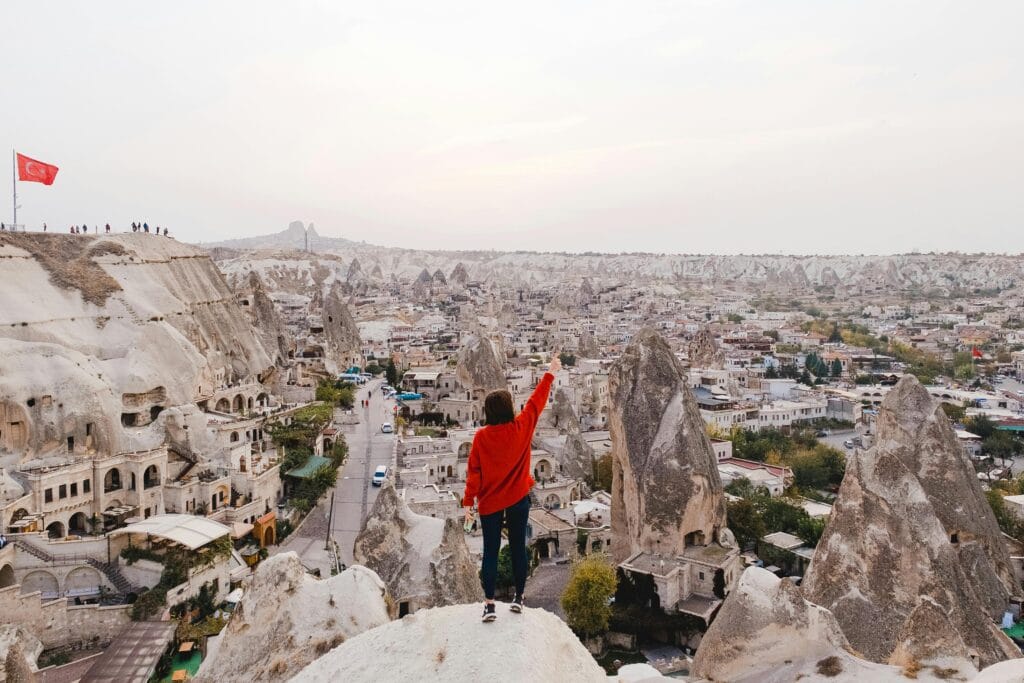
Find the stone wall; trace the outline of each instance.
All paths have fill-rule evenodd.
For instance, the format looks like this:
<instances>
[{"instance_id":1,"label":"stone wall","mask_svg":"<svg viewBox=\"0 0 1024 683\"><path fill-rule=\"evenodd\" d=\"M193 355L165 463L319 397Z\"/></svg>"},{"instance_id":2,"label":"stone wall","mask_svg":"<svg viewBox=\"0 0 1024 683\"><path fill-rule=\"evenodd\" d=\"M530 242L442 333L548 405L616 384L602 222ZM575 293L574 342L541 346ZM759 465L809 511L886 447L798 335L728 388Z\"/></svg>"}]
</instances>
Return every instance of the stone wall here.
<instances>
[{"instance_id":1,"label":"stone wall","mask_svg":"<svg viewBox=\"0 0 1024 683\"><path fill-rule=\"evenodd\" d=\"M130 607L125 605L103 607L95 605L69 606L66 600L42 601L38 592L21 595L19 585L0 589L0 623L17 623L23 626L39 639L47 648L77 643L96 639L109 641L130 622Z\"/></svg>"}]
</instances>

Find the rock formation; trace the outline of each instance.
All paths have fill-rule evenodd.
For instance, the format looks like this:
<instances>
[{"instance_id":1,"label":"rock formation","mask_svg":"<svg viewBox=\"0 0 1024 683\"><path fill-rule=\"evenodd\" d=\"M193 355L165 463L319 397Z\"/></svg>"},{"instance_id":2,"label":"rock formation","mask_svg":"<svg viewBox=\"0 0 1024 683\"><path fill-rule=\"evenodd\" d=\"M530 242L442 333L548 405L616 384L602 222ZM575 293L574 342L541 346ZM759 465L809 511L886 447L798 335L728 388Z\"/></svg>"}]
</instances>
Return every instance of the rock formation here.
<instances>
[{"instance_id":1,"label":"rock formation","mask_svg":"<svg viewBox=\"0 0 1024 683\"><path fill-rule=\"evenodd\" d=\"M568 476L579 479L590 478L593 474L593 450L582 437L579 420L564 389L560 388L555 393L548 419L552 427L556 428L566 436L565 441L561 449L556 453L556 457L563 473Z\"/></svg>"},{"instance_id":2,"label":"rock formation","mask_svg":"<svg viewBox=\"0 0 1024 683\"><path fill-rule=\"evenodd\" d=\"M694 659L693 674L702 680L738 683L789 683L793 681L817 681L894 683L908 680L905 671L917 671L913 677L922 680L940 680L1013 681L1024 680L1024 660L1006 663L1013 666L988 669L979 675L969 659L942 648L944 642L941 638L933 643L933 656L917 658L894 666L860 659L845 637L834 614L828 610L805 600L798 589L790 580L778 578L764 569L751 567L744 572L736 588L728 597L701 642Z\"/></svg>"},{"instance_id":3,"label":"rock formation","mask_svg":"<svg viewBox=\"0 0 1024 683\"><path fill-rule=\"evenodd\" d=\"M483 597L477 566L470 556L461 527L455 520L445 520L414 514L399 497L391 482L385 482L366 521L366 526L355 540L354 555L356 561L375 571L386 584L391 601L390 610L392 617L397 617L402 602L409 611L430 607L478 601Z\"/></svg>"},{"instance_id":4,"label":"rock formation","mask_svg":"<svg viewBox=\"0 0 1024 683\"><path fill-rule=\"evenodd\" d=\"M594 683L609 681L602 669L562 620L543 609L527 609L518 616L502 610L496 622L484 625L479 624L479 603L424 610L353 638L306 667L293 679L293 683L325 683L339 681L556 681L562 683Z\"/></svg>"},{"instance_id":5,"label":"rock formation","mask_svg":"<svg viewBox=\"0 0 1024 683\"><path fill-rule=\"evenodd\" d=\"M609 423L612 443L613 475L611 520L613 557L618 563L639 551L681 553L686 545L702 545L717 541L726 526L726 509L715 456L705 431L704 423L688 386L683 369L665 339L652 329L646 328L639 332L610 370L609 385L611 404Z\"/></svg>"},{"instance_id":6,"label":"rock formation","mask_svg":"<svg viewBox=\"0 0 1024 683\"><path fill-rule=\"evenodd\" d=\"M593 334L585 329L580 336L578 355L584 358L600 358L600 349Z\"/></svg>"},{"instance_id":7,"label":"rock formation","mask_svg":"<svg viewBox=\"0 0 1024 683\"><path fill-rule=\"evenodd\" d=\"M724 352L719 348L713 335L706 326L702 326L690 342L688 352L688 360L690 368L713 369L723 369L725 362Z\"/></svg>"},{"instance_id":8,"label":"rock formation","mask_svg":"<svg viewBox=\"0 0 1024 683\"><path fill-rule=\"evenodd\" d=\"M262 281L257 272L253 271L249 274L248 288L252 295L252 300L249 312L252 318L253 325L266 351L272 355L274 362L280 363L289 357L289 352L292 347L292 342L283 322L273 302L265 289Z\"/></svg>"},{"instance_id":9,"label":"rock formation","mask_svg":"<svg viewBox=\"0 0 1024 683\"><path fill-rule=\"evenodd\" d=\"M461 261L453 269L448 277L448 281L461 286L466 285L469 279L468 273L465 266Z\"/></svg>"},{"instance_id":10,"label":"rock formation","mask_svg":"<svg viewBox=\"0 0 1024 683\"><path fill-rule=\"evenodd\" d=\"M3 258L4 284L0 289L0 416L4 423L20 423L17 432L6 430L0 446L29 456L59 448L67 436L74 436L76 450L96 449L111 452L157 447L163 440L162 430L147 428L152 414L171 406L193 402L222 384L256 381L272 370L273 363L230 288L205 252L173 240L135 235L83 236L6 233L0 236L0 254ZM65 249L87 250L90 266L52 259L45 254ZM108 279L119 286L100 299L92 284ZM130 428L122 426L121 413L138 413Z\"/></svg>"},{"instance_id":11,"label":"rock formation","mask_svg":"<svg viewBox=\"0 0 1024 683\"><path fill-rule=\"evenodd\" d=\"M294 552L271 556L259 566L241 602L222 633L216 652L204 662L195 680L199 683L219 683L225 681L286 681L308 664L353 636L388 622L384 583L371 571L358 565L328 579L317 579L307 573Z\"/></svg>"},{"instance_id":12,"label":"rock formation","mask_svg":"<svg viewBox=\"0 0 1024 683\"><path fill-rule=\"evenodd\" d=\"M833 611L852 646L873 661L902 662L935 656L937 646L948 655L964 657L973 649L983 666L1021 654L994 624L1008 605L1010 594L1018 592L998 526L945 414L914 377L904 376L883 402L879 412L875 446L849 461L836 504L803 584L806 598Z\"/></svg>"},{"instance_id":13,"label":"rock formation","mask_svg":"<svg viewBox=\"0 0 1024 683\"><path fill-rule=\"evenodd\" d=\"M336 282L330 289L324 299L322 311L322 322L324 327L325 351L325 367L332 373L345 372L350 366L362 364L361 341L358 328L341 291L340 284Z\"/></svg>"},{"instance_id":14,"label":"rock formation","mask_svg":"<svg viewBox=\"0 0 1024 683\"><path fill-rule=\"evenodd\" d=\"M43 645L37 638L23 627L16 624L2 624L0 628L0 680L9 683L31 683L36 680L37 662L39 656L43 650Z\"/></svg>"},{"instance_id":15,"label":"rock formation","mask_svg":"<svg viewBox=\"0 0 1024 683\"><path fill-rule=\"evenodd\" d=\"M459 352L455 373L456 378L463 388L483 394L494 390L507 388L507 383L504 371L504 359L500 357L493 341L479 335L470 335Z\"/></svg>"}]
</instances>

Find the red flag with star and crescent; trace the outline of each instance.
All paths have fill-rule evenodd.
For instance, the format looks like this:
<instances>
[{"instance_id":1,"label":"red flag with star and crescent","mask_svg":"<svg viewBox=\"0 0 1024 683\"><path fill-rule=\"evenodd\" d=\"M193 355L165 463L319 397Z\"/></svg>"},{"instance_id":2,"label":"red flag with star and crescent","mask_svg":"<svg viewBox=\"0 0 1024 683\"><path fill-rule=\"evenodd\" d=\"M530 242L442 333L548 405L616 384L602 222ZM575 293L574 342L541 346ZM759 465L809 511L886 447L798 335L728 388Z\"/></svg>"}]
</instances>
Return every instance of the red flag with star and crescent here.
<instances>
[{"instance_id":1,"label":"red flag with star and crescent","mask_svg":"<svg viewBox=\"0 0 1024 683\"><path fill-rule=\"evenodd\" d=\"M20 181L35 182L39 182L48 185L52 185L59 169L57 166L38 161L21 154L17 152L16 156L18 169L18 177Z\"/></svg>"},{"instance_id":2,"label":"red flag with star and crescent","mask_svg":"<svg viewBox=\"0 0 1024 683\"><path fill-rule=\"evenodd\" d=\"M976 347L972 347L972 356L974 359L978 359L983 357L983 355L981 351Z\"/></svg>"}]
</instances>

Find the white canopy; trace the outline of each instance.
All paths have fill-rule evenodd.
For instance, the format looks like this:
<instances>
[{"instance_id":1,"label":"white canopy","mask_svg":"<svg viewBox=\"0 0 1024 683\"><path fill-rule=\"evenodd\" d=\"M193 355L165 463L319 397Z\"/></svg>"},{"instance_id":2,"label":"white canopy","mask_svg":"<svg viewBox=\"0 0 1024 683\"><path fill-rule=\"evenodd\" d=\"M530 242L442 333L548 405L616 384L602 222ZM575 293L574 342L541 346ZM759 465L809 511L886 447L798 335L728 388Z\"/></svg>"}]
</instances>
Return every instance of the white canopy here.
<instances>
[{"instance_id":1,"label":"white canopy","mask_svg":"<svg viewBox=\"0 0 1024 683\"><path fill-rule=\"evenodd\" d=\"M167 539L194 550L216 539L229 534L231 530L228 526L207 518L183 514L164 514L150 517L111 532L113 534L131 533L136 534L145 534Z\"/></svg>"},{"instance_id":2,"label":"white canopy","mask_svg":"<svg viewBox=\"0 0 1024 683\"><path fill-rule=\"evenodd\" d=\"M582 516L590 513L596 511L604 512L610 510L609 506L603 504L592 500L583 500L574 504L573 509L574 514L578 516Z\"/></svg>"}]
</instances>

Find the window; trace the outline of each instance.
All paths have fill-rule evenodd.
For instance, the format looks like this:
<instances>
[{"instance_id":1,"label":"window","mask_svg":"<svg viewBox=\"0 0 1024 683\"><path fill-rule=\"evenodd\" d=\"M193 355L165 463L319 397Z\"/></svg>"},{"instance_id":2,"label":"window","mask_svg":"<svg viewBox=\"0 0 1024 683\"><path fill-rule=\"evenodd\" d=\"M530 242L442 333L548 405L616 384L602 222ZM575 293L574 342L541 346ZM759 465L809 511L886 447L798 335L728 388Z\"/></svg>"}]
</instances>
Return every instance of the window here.
<instances>
[{"instance_id":1,"label":"window","mask_svg":"<svg viewBox=\"0 0 1024 683\"><path fill-rule=\"evenodd\" d=\"M67 498L67 485L61 484L63 485L59 485L59 493L58 495L59 499L63 499Z\"/></svg>"},{"instance_id":2,"label":"window","mask_svg":"<svg viewBox=\"0 0 1024 683\"><path fill-rule=\"evenodd\" d=\"M44 490L44 502L49 503L53 501L53 492L52 488Z\"/></svg>"},{"instance_id":3,"label":"window","mask_svg":"<svg viewBox=\"0 0 1024 683\"><path fill-rule=\"evenodd\" d=\"M90 493L91 489L91 479L87 479L82 482L82 487L83 493Z\"/></svg>"},{"instance_id":4,"label":"window","mask_svg":"<svg viewBox=\"0 0 1024 683\"><path fill-rule=\"evenodd\" d=\"M704 572L699 572L699 580L703 581L704 579L705 581L705 576Z\"/></svg>"},{"instance_id":5,"label":"window","mask_svg":"<svg viewBox=\"0 0 1024 683\"><path fill-rule=\"evenodd\" d=\"M74 497L78 495L78 484L76 483L71 483L70 486L70 494L73 498Z\"/></svg>"},{"instance_id":6,"label":"window","mask_svg":"<svg viewBox=\"0 0 1024 683\"><path fill-rule=\"evenodd\" d=\"M92 434L93 423L87 423L86 426L86 436L91 436Z\"/></svg>"}]
</instances>

